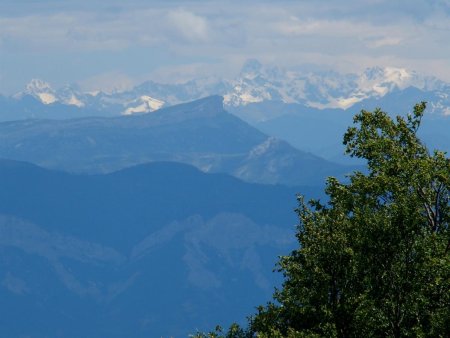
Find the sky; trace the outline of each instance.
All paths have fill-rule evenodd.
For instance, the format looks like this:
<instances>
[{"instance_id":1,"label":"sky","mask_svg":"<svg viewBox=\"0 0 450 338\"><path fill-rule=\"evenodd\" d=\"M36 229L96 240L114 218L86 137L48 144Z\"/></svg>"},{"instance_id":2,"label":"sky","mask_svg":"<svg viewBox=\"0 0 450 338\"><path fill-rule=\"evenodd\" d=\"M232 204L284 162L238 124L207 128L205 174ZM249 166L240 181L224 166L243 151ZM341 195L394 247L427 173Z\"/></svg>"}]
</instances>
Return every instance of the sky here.
<instances>
[{"instance_id":1,"label":"sky","mask_svg":"<svg viewBox=\"0 0 450 338\"><path fill-rule=\"evenodd\" d=\"M67 84L76 84L86 90L126 89L146 80L168 83L182 82L193 78L206 76L231 77L237 73L246 59L255 58L263 63L287 68L310 69L330 69L345 73L362 72L366 67L381 66L401 67L450 82L450 0L349 0L277 1L231 0L214 1L74 0L0 0L0 94L10 95L22 90L31 79L39 78L49 82L57 88Z\"/></svg>"}]
</instances>

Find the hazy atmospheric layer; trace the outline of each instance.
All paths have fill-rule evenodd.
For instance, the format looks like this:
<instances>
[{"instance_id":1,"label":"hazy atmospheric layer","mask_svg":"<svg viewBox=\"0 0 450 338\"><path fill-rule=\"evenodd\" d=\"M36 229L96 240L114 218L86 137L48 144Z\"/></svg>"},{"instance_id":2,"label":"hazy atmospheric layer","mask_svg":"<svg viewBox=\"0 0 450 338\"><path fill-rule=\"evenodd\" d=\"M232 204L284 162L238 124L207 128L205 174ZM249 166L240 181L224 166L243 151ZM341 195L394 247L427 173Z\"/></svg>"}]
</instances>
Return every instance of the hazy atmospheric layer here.
<instances>
[{"instance_id":1,"label":"hazy atmospheric layer","mask_svg":"<svg viewBox=\"0 0 450 338\"><path fill-rule=\"evenodd\" d=\"M58 86L68 83L79 83L85 90L125 88L147 79L172 82L181 81L203 74L222 76L235 75L245 59L255 57L263 62L311 70L318 67L347 72L360 71L366 67L379 66L403 67L450 81L450 4L449 0L427 1L386 0L342 1L154 1L132 0L128 1L72 0L62 2L54 0L3 0L0 5L0 93L12 94L18 91L32 78L43 78Z\"/></svg>"}]
</instances>

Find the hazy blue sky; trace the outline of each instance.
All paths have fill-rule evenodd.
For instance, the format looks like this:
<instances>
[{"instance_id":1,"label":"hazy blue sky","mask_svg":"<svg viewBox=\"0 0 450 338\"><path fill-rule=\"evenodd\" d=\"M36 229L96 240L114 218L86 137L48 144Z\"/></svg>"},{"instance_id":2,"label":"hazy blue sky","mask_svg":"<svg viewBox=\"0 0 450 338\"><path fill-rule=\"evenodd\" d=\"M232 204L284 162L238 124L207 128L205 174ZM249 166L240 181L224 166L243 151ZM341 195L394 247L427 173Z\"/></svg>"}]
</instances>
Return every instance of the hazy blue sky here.
<instances>
[{"instance_id":1,"label":"hazy blue sky","mask_svg":"<svg viewBox=\"0 0 450 338\"><path fill-rule=\"evenodd\" d=\"M67 83L77 83L87 89L124 87L148 79L167 82L182 81L198 75L229 76L237 73L246 58L256 58L265 63L277 64L284 67L311 67L315 65L345 72L356 72L371 66L390 66L403 67L450 81L450 0L383 0L245 1L220 1L68 0L0 0L0 93L11 94L21 89L31 78L42 78L57 87Z\"/></svg>"}]
</instances>

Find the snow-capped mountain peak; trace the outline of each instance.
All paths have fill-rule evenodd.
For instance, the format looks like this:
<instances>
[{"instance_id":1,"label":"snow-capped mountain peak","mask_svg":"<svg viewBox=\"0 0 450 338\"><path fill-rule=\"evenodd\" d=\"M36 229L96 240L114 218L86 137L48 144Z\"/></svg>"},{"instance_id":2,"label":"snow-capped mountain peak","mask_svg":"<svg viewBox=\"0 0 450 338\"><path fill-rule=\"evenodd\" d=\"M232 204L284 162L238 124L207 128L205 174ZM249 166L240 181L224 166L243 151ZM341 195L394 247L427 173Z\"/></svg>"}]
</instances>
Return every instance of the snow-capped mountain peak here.
<instances>
[{"instance_id":1,"label":"snow-capped mountain peak","mask_svg":"<svg viewBox=\"0 0 450 338\"><path fill-rule=\"evenodd\" d=\"M224 99L224 106L233 108L269 101L298 104L320 109L331 108L347 109L358 103L368 99L379 99L395 91L402 91L411 87L426 92L433 92L434 98L429 102L433 110L442 114L448 114L450 103L449 91L450 85L433 77L422 76L413 71L398 67L378 67L368 68L360 73L341 73L330 70L311 69L307 71L297 68L286 69L273 65L263 65L258 60L252 59L246 62L237 76L231 79L222 79L210 77L194 79L184 83L168 84L147 81L129 90L109 93L101 91L93 93L84 92L75 86L67 86L56 91L45 81L34 79L28 84L25 91L16 96L17 100L24 95L32 95L44 104L57 103L85 108L108 115L144 113L154 111L164 106L182 103L213 95L221 95Z\"/></svg>"},{"instance_id":2,"label":"snow-capped mountain peak","mask_svg":"<svg viewBox=\"0 0 450 338\"><path fill-rule=\"evenodd\" d=\"M42 80L38 79L32 79L26 86L26 90L31 93L46 92L52 92L53 90L50 85L50 84Z\"/></svg>"},{"instance_id":3,"label":"snow-capped mountain peak","mask_svg":"<svg viewBox=\"0 0 450 338\"><path fill-rule=\"evenodd\" d=\"M46 82L39 79L33 79L27 84L26 89L24 94L30 95L38 99L44 104L50 104L54 103L58 101L57 97L55 95L55 91L51 88L50 84Z\"/></svg>"},{"instance_id":4,"label":"snow-capped mountain peak","mask_svg":"<svg viewBox=\"0 0 450 338\"><path fill-rule=\"evenodd\" d=\"M59 101L64 104L76 106L80 108L85 106L86 105L83 101L85 94L75 85L67 85L57 91L56 94L58 101Z\"/></svg>"},{"instance_id":5,"label":"snow-capped mountain peak","mask_svg":"<svg viewBox=\"0 0 450 338\"><path fill-rule=\"evenodd\" d=\"M414 73L408 71L404 68L386 67L384 70L385 79L390 82L394 83L401 88L402 87L406 84L407 86L414 78Z\"/></svg>"},{"instance_id":6,"label":"snow-capped mountain peak","mask_svg":"<svg viewBox=\"0 0 450 338\"><path fill-rule=\"evenodd\" d=\"M403 68L389 67L382 68L378 67L366 69L364 72L359 78L358 82L358 86L361 91L367 94L373 94L377 96L383 96L394 89L394 88L403 89L416 84L417 76L414 72L410 72Z\"/></svg>"},{"instance_id":7,"label":"snow-capped mountain peak","mask_svg":"<svg viewBox=\"0 0 450 338\"><path fill-rule=\"evenodd\" d=\"M53 104L58 102L59 103L67 105L72 105L76 106L80 108L85 106L85 102L83 102L83 96L86 96L75 86L65 86L57 90L54 90L49 83L39 79L32 79L26 86L25 90L13 96L17 99L19 99L25 95L29 95L35 98L45 105Z\"/></svg>"}]
</instances>

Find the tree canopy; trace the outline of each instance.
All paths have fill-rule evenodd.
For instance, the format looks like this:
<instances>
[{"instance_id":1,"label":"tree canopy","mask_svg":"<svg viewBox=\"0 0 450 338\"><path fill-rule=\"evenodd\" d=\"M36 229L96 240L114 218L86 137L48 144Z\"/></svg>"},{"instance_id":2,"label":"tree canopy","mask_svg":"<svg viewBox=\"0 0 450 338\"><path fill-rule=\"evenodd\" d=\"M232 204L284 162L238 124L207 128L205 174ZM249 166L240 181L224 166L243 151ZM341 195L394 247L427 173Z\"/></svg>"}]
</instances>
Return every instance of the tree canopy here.
<instances>
[{"instance_id":1,"label":"tree canopy","mask_svg":"<svg viewBox=\"0 0 450 338\"><path fill-rule=\"evenodd\" d=\"M296 211L299 217L297 236L299 247L289 255L280 258L279 270L284 276L282 287L275 292L273 301L257 308L257 313L249 318L248 327L244 329L234 324L225 334L218 328L209 334L198 334L199 337L431 337L450 337L450 204L449 200L450 182L450 161L444 152L436 151L430 153L417 134L426 105L423 101L415 106L412 114L394 119L380 109L371 112L363 110L354 117L354 126L349 128L344 137L347 154L367 160L368 173L356 172L349 176L349 183L342 183L334 178L328 178L326 189L328 199L325 203L318 200L305 202L302 196L298 196L299 205Z\"/></svg>"}]
</instances>

